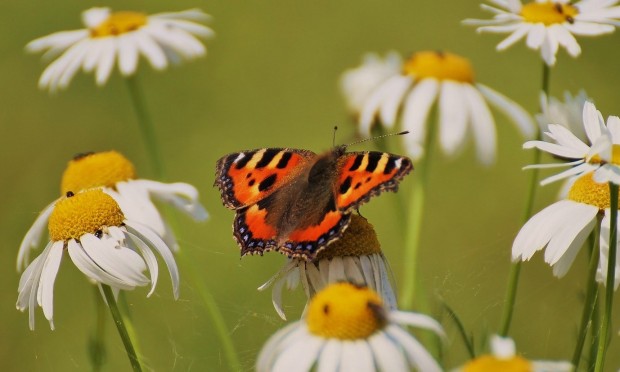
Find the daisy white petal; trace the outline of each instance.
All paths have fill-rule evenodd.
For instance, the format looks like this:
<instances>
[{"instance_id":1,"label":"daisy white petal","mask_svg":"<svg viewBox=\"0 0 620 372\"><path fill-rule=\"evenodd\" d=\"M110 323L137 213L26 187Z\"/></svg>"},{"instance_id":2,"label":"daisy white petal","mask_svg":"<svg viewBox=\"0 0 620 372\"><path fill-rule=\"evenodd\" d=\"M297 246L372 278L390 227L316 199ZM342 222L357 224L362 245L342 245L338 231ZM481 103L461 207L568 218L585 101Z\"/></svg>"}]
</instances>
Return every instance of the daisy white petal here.
<instances>
[{"instance_id":1,"label":"daisy white petal","mask_svg":"<svg viewBox=\"0 0 620 372\"><path fill-rule=\"evenodd\" d=\"M43 209L43 210L38 216L33 224L24 237L19 247L17 261L17 270L20 271L24 269L28 263L29 259L30 251L38 247L41 240L41 236L46 229L48 220L53 210L55 202L53 202Z\"/></svg>"},{"instance_id":2,"label":"daisy white petal","mask_svg":"<svg viewBox=\"0 0 620 372\"><path fill-rule=\"evenodd\" d=\"M473 135L477 145L477 153L479 161L484 164L492 164L495 160L496 134L493 117L481 94L475 89L469 86L465 86L465 96L467 100L471 118L470 125L471 123Z\"/></svg>"},{"instance_id":3,"label":"daisy white petal","mask_svg":"<svg viewBox=\"0 0 620 372\"><path fill-rule=\"evenodd\" d=\"M461 148L466 138L466 134L468 114L468 110L463 89L459 83L447 81L441 85L441 92L439 98L439 133L440 143L445 153L449 155L453 154Z\"/></svg>"}]
</instances>

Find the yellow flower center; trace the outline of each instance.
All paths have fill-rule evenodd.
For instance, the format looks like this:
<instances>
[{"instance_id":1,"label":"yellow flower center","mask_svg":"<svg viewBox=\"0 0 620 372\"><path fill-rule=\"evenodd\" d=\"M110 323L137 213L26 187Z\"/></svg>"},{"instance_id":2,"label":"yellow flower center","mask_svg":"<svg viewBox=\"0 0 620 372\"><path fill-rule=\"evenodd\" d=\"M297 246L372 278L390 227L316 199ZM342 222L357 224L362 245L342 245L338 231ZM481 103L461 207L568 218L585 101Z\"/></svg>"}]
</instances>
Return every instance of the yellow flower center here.
<instances>
[{"instance_id":1,"label":"yellow flower center","mask_svg":"<svg viewBox=\"0 0 620 372\"><path fill-rule=\"evenodd\" d=\"M428 78L434 78L440 80L453 80L459 82L473 83L474 79L474 72L469 60L460 56L451 53L434 51L425 51L416 53L415 52L403 66L403 72L408 75L421 79Z\"/></svg>"},{"instance_id":2,"label":"yellow flower center","mask_svg":"<svg viewBox=\"0 0 620 372\"><path fill-rule=\"evenodd\" d=\"M95 187L114 187L116 183L136 178L135 168L131 162L121 154L115 151L105 151L107 152L91 153L78 155L71 160L64 172L61 183L61 191L63 195L70 191L77 193L82 190Z\"/></svg>"},{"instance_id":3,"label":"yellow flower center","mask_svg":"<svg viewBox=\"0 0 620 372\"><path fill-rule=\"evenodd\" d=\"M100 37L115 36L134 31L147 24L148 19L146 14L138 12L125 11L113 12L104 22L103 22L96 27L90 30L91 36L92 38Z\"/></svg>"},{"instance_id":4,"label":"yellow flower center","mask_svg":"<svg viewBox=\"0 0 620 372\"><path fill-rule=\"evenodd\" d=\"M510 358L502 359L489 355L484 355L468 362L462 369L463 372L494 372L498 371L507 372L529 372L533 371L533 367L530 361L518 356L515 356Z\"/></svg>"},{"instance_id":5,"label":"yellow flower center","mask_svg":"<svg viewBox=\"0 0 620 372\"><path fill-rule=\"evenodd\" d=\"M377 254L381 253L380 245L372 225L364 218L356 214L351 216L351 220L349 225L340 239L333 243L323 250L318 253L316 260L331 259L335 257L355 256L357 257L365 255Z\"/></svg>"},{"instance_id":6,"label":"yellow flower center","mask_svg":"<svg viewBox=\"0 0 620 372\"><path fill-rule=\"evenodd\" d=\"M521 15L524 19L526 21L530 23L542 23L546 26L550 26L554 24L560 24L565 22L572 23L574 22L574 18L578 13L578 9L571 5L562 3L549 1L541 3L539 2L533 1L522 6Z\"/></svg>"},{"instance_id":7,"label":"yellow flower center","mask_svg":"<svg viewBox=\"0 0 620 372\"><path fill-rule=\"evenodd\" d=\"M345 340L365 339L378 330L384 327L387 322L382 300L375 292L366 287L358 287L349 283L337 283L327 287L315 295L310 302L306 318L309 331L314 334L326 338L334 338Z\"/></svg>"},{"instance_id":8,"label":"yellow flower center","mask_svg":"<svg viewBox=\"0 0 620 372\"><path fill-rule=\"evenodd\" d=\"M610 196L608 183L596 183L593 179L593 173L589 173L577 179L570 188L568 195L568 199L581 203L597 206L602 211L610 207Z\"/></svg>"},{"instance_id":9,"label":"yellow flower center","mask_svg":"<svg viewBox=\"0 0 620 372\"><path fill-rule=\"evenodd\" d=\"M612 144L612 153L611 164L620 165L620 145L616 144ZM606 163L600 157L599 155L595 155L588 161L591 163Z\"/></svg>"},{"instance_id":10,"label":"yellow flower center","mask_svg":"<svg viewBox=\"0 0 620 372\"><path fill-rule=\"evenodd\" d=\"M48 227L50 236L53 241L66 241L70 239L78 239L82 236L87 233L98 235L105 227L122 225L124 218L120 208L113 198L99 189L95 189L76 194L69 191L66 197L57 202L49 219Z\"/></svg>"}]
</instances>

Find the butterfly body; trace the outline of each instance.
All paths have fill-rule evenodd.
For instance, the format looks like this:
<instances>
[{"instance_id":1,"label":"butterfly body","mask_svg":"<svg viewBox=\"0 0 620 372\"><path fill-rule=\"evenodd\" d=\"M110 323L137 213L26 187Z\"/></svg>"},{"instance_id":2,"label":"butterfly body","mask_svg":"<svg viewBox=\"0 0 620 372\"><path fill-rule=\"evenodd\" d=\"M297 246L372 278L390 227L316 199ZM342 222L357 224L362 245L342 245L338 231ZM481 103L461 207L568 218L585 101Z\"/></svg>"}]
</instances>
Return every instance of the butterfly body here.
<instances>
[{"instance_id":1,"label":"butterfly body","mask_svg":"<svg viewBox=\"0 0 620 372\"><path fill-rule=\"evenodd\" d=\"M317 253L331 243L341 237L349 222L351 212L373 196L385 190L395 191L398 183L413 167L408 158L380 152L346 152L346 146L339 146L323 154L319 155L307 150L279 148L259 149L226 155L217 161L215 185L220 189L224 205L237 211L233 225L234 236L240 247L242 255L258 254L275 249L291 257L299 257L309 260L315 259Z\"/></svg>"}]
</instances>

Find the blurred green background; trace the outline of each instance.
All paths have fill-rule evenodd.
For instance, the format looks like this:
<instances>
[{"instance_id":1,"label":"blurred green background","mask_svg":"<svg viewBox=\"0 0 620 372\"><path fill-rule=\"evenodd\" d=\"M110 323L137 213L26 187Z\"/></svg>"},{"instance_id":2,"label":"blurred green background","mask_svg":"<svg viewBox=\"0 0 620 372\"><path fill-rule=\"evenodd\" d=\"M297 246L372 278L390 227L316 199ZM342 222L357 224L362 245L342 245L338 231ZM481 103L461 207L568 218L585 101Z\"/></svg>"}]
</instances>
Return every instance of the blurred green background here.
<instances>
[{"instance_id":1,"label":"blurred green background","mask_svg":"<svg viewBox=\"0 0 620 372\"><path fill-rule=\"evenodd\" d=\"M60 173L74 153L117 149L134 161L142 178L151 175L126 86L116 71L106 86L97 89L91 75L78 74L68 90L52 96L37 89L37 80L44 67L38 56L25 55L24 46L30 40L60 30L81 28L80 11L93 6L109 6L117 10L172 11L198 7L212 15L216 38L208 43L208 57L161 73L153 72L142 60L139 74L163 149L169 181L186 181L197 187L212 219L199 225L185 218L179 234L183 249L191 251L201 275L221 308L245 369L250 370L262 345L273 332L284 325L271 306L270 294L256 291L286 260L279 254L241 259L231 233L232 213L221 205L218 192L213 187L215 160L229 152L268 146L305 148L320 152L331 147L333 126L338 124L337 143L347 143L354 139L355 127L348 116L337 84L342 71L357 66L365 52L448 50L471 58L478 80L515 99L531 112L537 110L542 64L539 55L520 44L503 53L494 52L500 36L480 35L458 23L468 17L486 17L476 1L324 0L110 1L106 3L65 0L57 2L7 1L0 3L0 123L2 130L0 137L0 230L5 243L1 252L0 363L4 371L37 371L88 370L87 341L95 327L95 306L92 287L66 256L55 286L55 331L51 331L38 308L36 331L28 331L28 316L15 310L19 274L14 270L18 245L39 211L59 194ZM452 307L480 346L486 333L497 330L508 272L510 247L520 225L527 176L521 169L533 156L521 149L522 140L506 118L496 115L499 139L498 163L489 169L477 165L471 147L456 160L434 155L422 239L420 261L422 284L437 309L440 298ZM162 276L156 293L147 300L145 288L127 294L147 371L227 370L219 340L183 265L181 299L173 301L168 276ZM539 254L523 267L512 332L521 353L530 358L571 359L584 293L586 255L582 252L567 277L557 280ZM554 95L585 88L604 115L620 114L618 65L620 33L594 39L579 39L584 54L574 61L560 50L557 67L552 70L551 89ZM398 285L402 272L403 231L394 207L397 197L393 193L376 198L361 211L375 226ZM438 310L433 315L440 319L449 333L445 363L450 368L466 360L466 351L456 334L454 324ZM130 369L115 328L108 318L106 370ZM607 366L610 371L620 367L620 343L616 316ZM284 299L290 319L297 319L303 306L303 296L286 292ZM554 200L558 185L542 188L536 212ZM409 194L415 172L402 183L400 193ZM353 150L373 149L373 143L366 143ZM400 139L392 138L392 149L400 147Z\"/></svg>"}]
</instances>

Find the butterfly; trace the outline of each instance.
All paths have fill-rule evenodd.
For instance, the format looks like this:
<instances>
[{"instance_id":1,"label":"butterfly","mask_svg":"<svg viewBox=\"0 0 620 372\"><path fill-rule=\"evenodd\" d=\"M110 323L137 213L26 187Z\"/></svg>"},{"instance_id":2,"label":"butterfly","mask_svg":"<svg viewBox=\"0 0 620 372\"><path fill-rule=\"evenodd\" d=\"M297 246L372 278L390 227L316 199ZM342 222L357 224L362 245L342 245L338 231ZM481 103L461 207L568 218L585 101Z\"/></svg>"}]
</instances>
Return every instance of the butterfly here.
<instances>
[{"instance_id":1,"label":"butterfly","mask_svg":"<svg viewBox=\"0 0 620 372\"><path fill-rule=\"evenodd\" d=\"M219 188L224 206L236 211L233 226L234 237L241 249L241 256L259 254L276 249L291 258L300 258L310 261L314 260L319 252L342 236L349 223L351 213L373 196L385 191L396 191L400 180L414 168L409 158L384 152L346 152L346 145L341 145L321 155L307 150L284 148L265 148L228 154L217 161L215 186Z\"/></svg>"}]
</instances>

